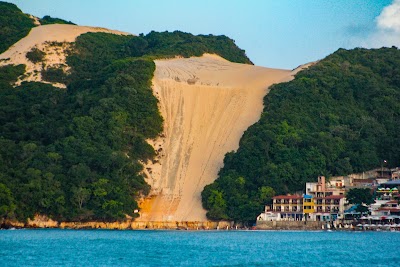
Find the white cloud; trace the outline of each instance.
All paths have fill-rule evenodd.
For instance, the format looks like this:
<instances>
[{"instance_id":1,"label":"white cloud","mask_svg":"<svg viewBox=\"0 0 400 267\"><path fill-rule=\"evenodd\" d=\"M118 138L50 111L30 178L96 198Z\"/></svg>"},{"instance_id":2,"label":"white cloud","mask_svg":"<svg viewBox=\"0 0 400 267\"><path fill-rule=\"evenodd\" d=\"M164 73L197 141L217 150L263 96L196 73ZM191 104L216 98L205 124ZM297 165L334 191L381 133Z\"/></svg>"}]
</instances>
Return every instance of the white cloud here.
<instances>
[{"instance_id":1,"label":"white cloud","mask_svg":"<svg viewBox=\"0 0 400 267\"><path fill-rule=\"evenodd\" d=\"M375 20L376 25L376 29L365 41L361 42L361 46L371 48L376 48L384 46L388 47L395 46L400 47L400 0L393 0L392 4L384 8L379 16Z\"/></svg>"},{"instance_id":2,"label":"white cloud","mask_svg":"<svg viewBox=\"0 0 400 267\"><path fill-rule=\"evenodd\" d=\"M381 13L376 19L377 25L380 30L387 31L391 31L395 32L400 33L400 0L394 0L392 4L384 8Z\"/></svg>"}]
</instances>

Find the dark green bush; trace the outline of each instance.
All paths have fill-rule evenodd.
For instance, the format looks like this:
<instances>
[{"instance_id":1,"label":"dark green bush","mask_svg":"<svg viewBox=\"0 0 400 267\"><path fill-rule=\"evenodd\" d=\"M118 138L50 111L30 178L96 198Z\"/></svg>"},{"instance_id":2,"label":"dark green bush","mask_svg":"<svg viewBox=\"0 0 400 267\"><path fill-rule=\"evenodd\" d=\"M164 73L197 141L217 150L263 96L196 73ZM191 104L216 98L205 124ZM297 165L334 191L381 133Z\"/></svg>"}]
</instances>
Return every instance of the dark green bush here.
<instances>
[{"instance_id":1,"label":"dark green bush","mask_svg":"<svg viewBox=\"0 0 400 267\"><path fill-rule=\"evenodd\" d=\"M51 68L43 69L41 72L41 73L43 80L50 82L54 82L65 83L67 79L67 75L61 67L49 67Z\"/></svg>"},{"instance_id":2,"label":"dark green bush","mask_svg":"<svg viewBox=\"0 0 400 267\"><path fill-rule=\"evenodd\" d=\"M56 24L66 24L77 25L72 22L57 18L54 18L50 16L47 15L40 19L39 20L39 21L41 25Z\"/></svg>"},{"instance_id":3,"label":"dark green bush","mask_svg":"<svg viewBox=\"0 0 400 267\"><path fill-rule=\"evenodd\" d=\"M38 63L44 60L45 53L36 47L34 47L28 52L27 52L26 56L28 59L29 60L34 63Z\"/></svg>"}]
</instances>

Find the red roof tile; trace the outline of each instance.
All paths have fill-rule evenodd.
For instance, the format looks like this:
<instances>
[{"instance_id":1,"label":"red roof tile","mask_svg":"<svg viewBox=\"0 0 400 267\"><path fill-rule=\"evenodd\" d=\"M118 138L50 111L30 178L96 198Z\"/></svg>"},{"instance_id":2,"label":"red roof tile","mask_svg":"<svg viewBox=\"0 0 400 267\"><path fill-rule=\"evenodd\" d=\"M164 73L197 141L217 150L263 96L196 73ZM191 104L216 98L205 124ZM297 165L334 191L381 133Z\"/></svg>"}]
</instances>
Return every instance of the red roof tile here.
<instances>
[{"instance_id":1,"label":"red roof tile","mask_svg":"<svg viewBox=\"0 0 400 267\"><path fill-rule=\"evenodd\" d=\"M279 196L274 196L273 199L302 199L303 197L304 196L296 195L277 195Z\"/></svg>"},{"instance_id":2,"label":"red roof tile","mask_svg":"<svg viewBox=\"0 0 400 267\"><path fill-rule=\"evenodd\" d=\"M400 208L386 208L384 207L377 210L378 211L384 211L397 212L395 213L400 212Z\"/></svg>"},{"instance_id":3,"label":"red roof tile","mask_svg":"<svg viewBox=\"0 0 400 267\"><path fill-rule=\"evenodd\" d=\"M335 199L333 200L337 199L341 199L345 197L344 195L330 195L332 196L322 197L317 197L314 199Z\"/></svg>"}]
</instances>

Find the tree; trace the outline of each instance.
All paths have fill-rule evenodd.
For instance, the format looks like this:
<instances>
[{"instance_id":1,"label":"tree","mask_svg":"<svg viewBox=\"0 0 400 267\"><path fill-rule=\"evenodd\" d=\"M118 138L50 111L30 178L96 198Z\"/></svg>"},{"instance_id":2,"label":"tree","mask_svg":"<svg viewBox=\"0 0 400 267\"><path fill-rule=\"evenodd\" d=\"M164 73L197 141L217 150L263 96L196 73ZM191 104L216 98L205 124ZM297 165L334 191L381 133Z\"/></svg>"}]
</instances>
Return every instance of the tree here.
<instances>
[{"instance_id":1,"label":"tree","mask_svg":"<svg viewBox=\"0 0 400 267\"><path fill-rule=\"evenodd\" d=\"M346 199L347 199L349 203L353 204L357 204L362 205L362 204L369 205L375 202L373 198L373 196L370 189L368 188L353 188L348 191L346 195Z\"/></svg>"},{"instance_id":2,"label":"tree","mask_svg":"<svg viewBox=\"0 0 400 267\"><path fill-rule=\"evenodd\" d=\"M5 184L1 183L0 184L0 218L8 218L12 216L13 216L16 207L11 191Z\"/></svg>"},{"instance_id":3,"label":"tree","mask_svg":"<svg viewBox=\"0 0 400 267\"><path fill-rule=\"evenodd\" d=\"M263 187L259 188L259 198L258 200L261 205L264 205L269 204L269 203L274 195L275 197L275 192L273 188L268 186L261 186Z\"/></svg>"},{"instance_id":4,"label":"tree","mask_svg":"<svg viewBox=\"0 0 400 267\"><path fill-rule=\"evenodd\" d=\"M207 217L214 220L223 220L229 218L226 214L226 209L227 207L226 202L223 197L223 193L219 191L215 190L212 190L207 202L210 206L210 208L208 212L207 213Z\"/></svg>"},{"instance_id":5,"label":"tree","mask_svg":"<svg viewBox=\"0 0 400 267\"><path fill-rule=\"evenodd\" d=\"M73 198L72 198L79 208L81 210L84 204L89 200L91 193L90 189L79 187L80 188L75 188L71 191L73 191Z\"/></svg>"},{"instance_id":6,"label":"tree","mask_svg":"<svg viewBox=\"0 0 400 267\"><path fill-rule=\"evenodd\" d=\"M356 211L362 213L366 213L368 212L368 208L367 206L375 202L373 198L373 196L370 189L368 188L353 188L348 191L346 195L346 198L350 204L357 204L357 206Z\"/></svg>"}]
</instances>

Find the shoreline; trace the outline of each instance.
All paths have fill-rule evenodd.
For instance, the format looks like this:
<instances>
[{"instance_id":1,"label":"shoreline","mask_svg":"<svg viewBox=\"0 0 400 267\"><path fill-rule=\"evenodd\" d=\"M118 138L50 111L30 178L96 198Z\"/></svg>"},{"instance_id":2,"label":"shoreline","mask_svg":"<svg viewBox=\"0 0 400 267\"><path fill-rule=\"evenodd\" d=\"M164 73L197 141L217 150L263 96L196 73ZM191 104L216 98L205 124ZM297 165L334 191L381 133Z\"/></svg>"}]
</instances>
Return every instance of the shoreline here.
<instances>
[{"instance_id":1,"label":"shoreline","mask_svg":"<svg viewBox=\"0 0 400 267\"><path fill-rule=\"evenodd\" d=\"M29 219L25 222L21 222L12 220L6 220L0 221L0 229L8 229L12 228L19 229L52 229L50 228L59 229L98 229L121 230L209 230L230 229L234 226L232 222L224 221L217 222L207 221L150 221L138 221L130 220L111 222L92 221L86 222L61 222L55 221L44 216L36 216L33 220Z\"/></svg>"},{"instance_id":2,"label":"shoreline","mask_svg":"<svg viewBox=\"0 0 400 267\"><path fill-rule=\"evenodd\" d=\"M225 231L238 231L242 230L263 231L333 231L362 232L381 231L385 232L390 231L400 232L400 225L395 227L390 226L374 227L362 227L356 222L345 224L320 221L259 221L253 226L247 227L242 224L236 224L232 221L137 221L130 219L124 221L106 222L97 221L79 222L59 222L42 215L36 215L33 220L29 219L25 222L21 222L13 220L0 220L0 230L5 229L53 229L94 230L98 229L111 230L157 230L212 231L218 230Z\"/></svg>"}]
</instances>

